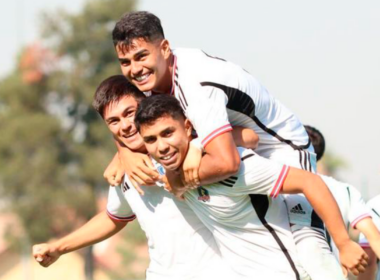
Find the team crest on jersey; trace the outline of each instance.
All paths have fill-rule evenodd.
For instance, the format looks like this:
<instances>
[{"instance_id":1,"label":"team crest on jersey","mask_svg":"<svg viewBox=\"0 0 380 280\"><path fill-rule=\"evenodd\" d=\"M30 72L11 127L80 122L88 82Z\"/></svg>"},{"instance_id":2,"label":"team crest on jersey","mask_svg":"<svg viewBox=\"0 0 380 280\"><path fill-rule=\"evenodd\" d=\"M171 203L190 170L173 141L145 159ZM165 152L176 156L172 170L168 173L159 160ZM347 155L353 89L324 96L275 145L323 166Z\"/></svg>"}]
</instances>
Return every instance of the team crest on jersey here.
<instances>
[{"instance_id":1,"label":"team crest on jersey","mask_svg":"<svg viewBox=\"0 0 380 280\"><path fill-rule=\"evenodd\" d=\"M210 198L208 190L204 188L201 186L202 187L198 187L197 189L199 196L198 195L198 200L205 202L209 202L210 200Z\"/></svg>"}]
</instances>

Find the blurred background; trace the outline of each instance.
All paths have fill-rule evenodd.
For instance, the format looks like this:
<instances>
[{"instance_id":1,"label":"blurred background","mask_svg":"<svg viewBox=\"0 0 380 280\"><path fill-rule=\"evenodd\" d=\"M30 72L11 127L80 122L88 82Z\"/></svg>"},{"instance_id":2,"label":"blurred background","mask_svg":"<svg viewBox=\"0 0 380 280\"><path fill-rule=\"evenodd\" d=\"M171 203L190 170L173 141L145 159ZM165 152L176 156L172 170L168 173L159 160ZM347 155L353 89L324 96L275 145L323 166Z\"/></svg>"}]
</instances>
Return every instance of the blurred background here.
<instances>
[{"instance_id":1,"label":"blurred background","mask_svg":"<svg viewBox=\"0 0 380 280\"><path fill-rule=\"evenodd\" d=\"M167 37L173 47L195 47L241 65L265 85L270 92L296 114L304 124L315 126L326 136L327 152L319 169L353 185L360 190L366 201L380 192L379 129L380 77L380 1L348 1L244 0L237 1L215 0L202 1L162 0L33 0L1 1L0 9L0 279L39 279L142 279L148 262L146 240L137 223L133 222L117 236L93 247L63 256L57 263L47 269L39 267L31 258L31 245L61 237L78 227L104 208L108 186L101 175L116 150L111 137L102 121L91 107L92 98L97 85L108 76L120 73L111 39L111 32L116 21L126 12L133 10L148 10L160 17Z\"/></svg>"}]
</instances>

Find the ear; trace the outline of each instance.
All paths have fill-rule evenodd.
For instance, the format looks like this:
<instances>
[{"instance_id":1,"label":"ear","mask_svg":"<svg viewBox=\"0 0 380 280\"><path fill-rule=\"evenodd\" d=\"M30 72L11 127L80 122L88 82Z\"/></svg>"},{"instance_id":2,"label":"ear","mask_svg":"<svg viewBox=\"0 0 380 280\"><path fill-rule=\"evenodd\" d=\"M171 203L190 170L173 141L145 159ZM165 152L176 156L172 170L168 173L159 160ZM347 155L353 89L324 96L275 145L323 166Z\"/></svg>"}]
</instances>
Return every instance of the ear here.
<instances>
[{"instance_id":1,"label":"ear","mask_svg":"<svg viewBox=\"0 0 380 280\"><path fill-rule=\"evenodd\" d=\"M185 129L187 137L190 137L192 133L192 128L193 128L191 123L186 117L185 122Z\"/></svg>"},{"instance_id":2,"label":"ear","mask_svg":"<svg viewBox=\"0 0 380 280\"><path fill-rule=\"evenodd\" d=\"M167 59L170 57L171 51L169 41L166 39L165 39L161 42L161 46L160 44L162 54L166 60Z\"/></svg>"}]
</instances>

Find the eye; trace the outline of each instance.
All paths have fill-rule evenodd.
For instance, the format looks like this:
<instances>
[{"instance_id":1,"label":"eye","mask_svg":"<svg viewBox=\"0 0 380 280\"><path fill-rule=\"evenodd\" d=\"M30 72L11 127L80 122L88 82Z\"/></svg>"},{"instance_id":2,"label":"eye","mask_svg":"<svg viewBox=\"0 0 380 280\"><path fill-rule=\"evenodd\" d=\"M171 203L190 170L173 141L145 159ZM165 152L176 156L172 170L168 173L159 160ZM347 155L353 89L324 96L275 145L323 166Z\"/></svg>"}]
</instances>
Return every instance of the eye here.
<instances>
[{"instance_id":1,"label":"eye","mask_svg":"<svg viewBox=\"0 0 380 280\"><path fill-rule=\"evenodd\" d=\"M120 64L124 67L126 67L130 65L130 61L124 60L120 60Z\"/></svg>"},{"instance_id":2,"label":"eye","mask_svg":"<svg viewBox=\"0 0 380 280\"><path fill-rule=\"evenodd\" d=\"M134 116L136 111L134 110L130 110L132 111L128 111L126 114L126 117L133 117Z\"/></svg>"},{"instance_id":3,"label":"eye","mask_svg":"<svg viewBox=\"0 0 380 280\"><path fill-rule=\"evenodd\" d=\"M152 144L157 140L155 138L151 137L146 137L148 138L144 138L144 142L148 144Z\"/></svg>"},{"instance_id":4,"label":"eye","mask_svg":"<svg viewBox=\"0 0 380 280\"><path fill-rule=\"evenodd\" d=\"M173 131L169 130L171 131L167 130L169 131L165 131L162 133L162 137L170 137L173 133Z\"/></svg>"}]
</instances>

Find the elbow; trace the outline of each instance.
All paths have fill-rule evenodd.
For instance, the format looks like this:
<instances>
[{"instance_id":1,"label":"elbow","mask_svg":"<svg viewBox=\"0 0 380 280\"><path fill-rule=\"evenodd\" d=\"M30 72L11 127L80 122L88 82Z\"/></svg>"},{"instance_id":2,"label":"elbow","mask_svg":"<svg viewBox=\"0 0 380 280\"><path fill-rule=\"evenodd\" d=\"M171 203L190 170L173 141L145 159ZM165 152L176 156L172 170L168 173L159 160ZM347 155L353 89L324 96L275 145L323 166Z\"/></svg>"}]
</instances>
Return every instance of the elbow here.
<instances>
[{"instance_id":1,"label":"elbow","mask_svg":"<svg viewBox=\"0 0 380 280\"><path fill-rule=\"evenodd\" d=\"M241 161L238 153L236 151L236 155L233 156L233 158L227 161L223 161L223 162L227 163L223 165L223 175L230 176L234 175L235 174L239 171Z\"/></svg>"}]
</instances>

